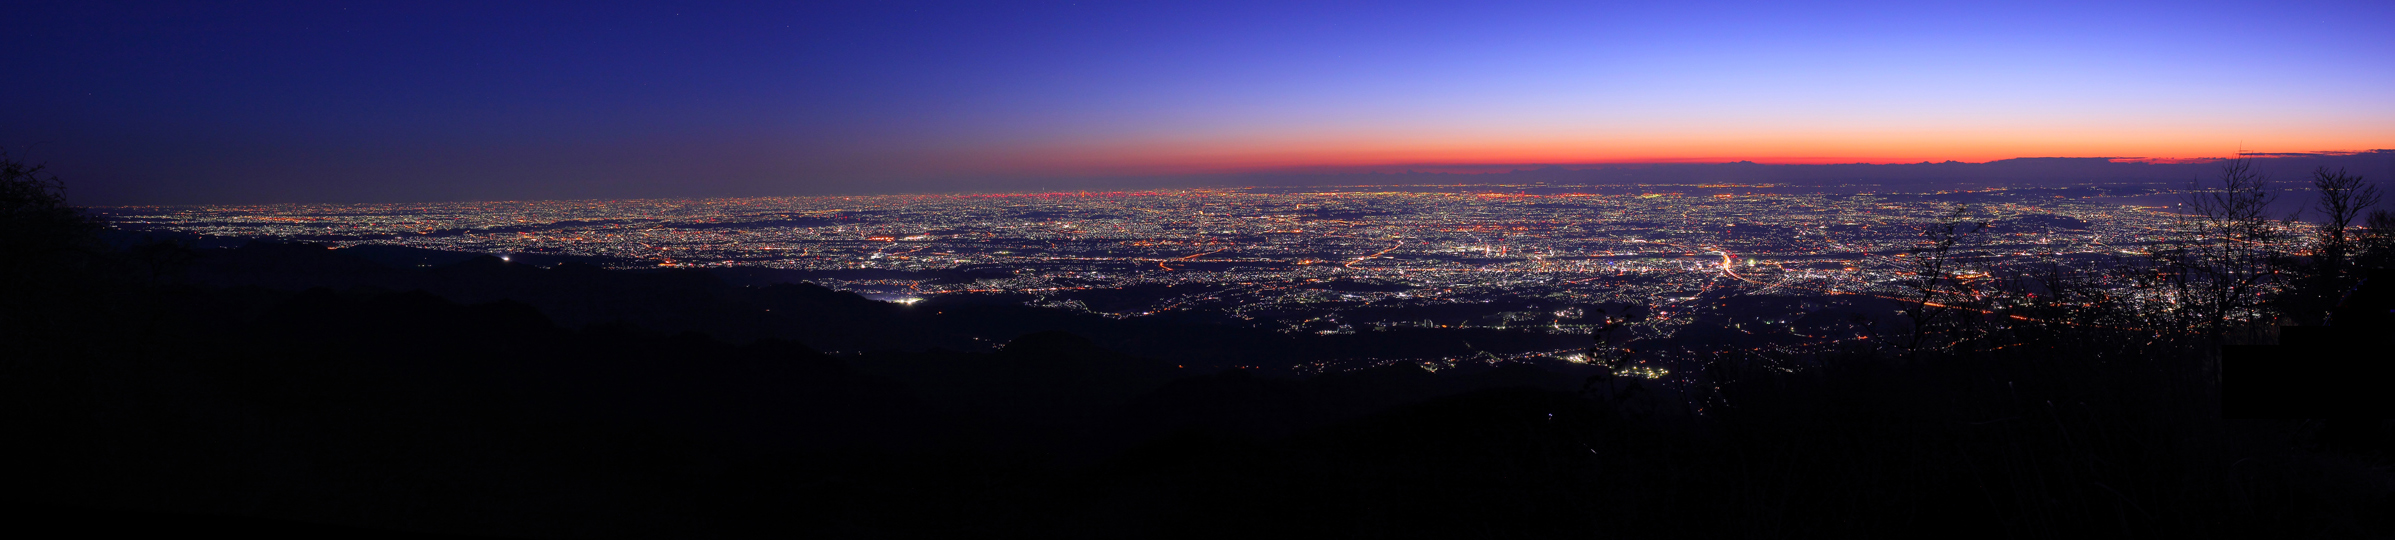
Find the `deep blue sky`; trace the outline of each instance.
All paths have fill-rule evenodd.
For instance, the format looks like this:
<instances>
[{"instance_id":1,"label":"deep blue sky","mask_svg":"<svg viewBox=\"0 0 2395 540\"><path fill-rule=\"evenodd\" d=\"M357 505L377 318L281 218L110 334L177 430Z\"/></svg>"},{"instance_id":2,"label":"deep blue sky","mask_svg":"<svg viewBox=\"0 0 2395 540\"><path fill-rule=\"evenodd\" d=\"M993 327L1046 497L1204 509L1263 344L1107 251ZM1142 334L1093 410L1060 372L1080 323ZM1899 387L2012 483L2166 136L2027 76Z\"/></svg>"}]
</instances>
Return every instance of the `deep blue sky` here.
<instances>
[{"instance_id":1,"label":"deep blue sky","mask_svg":"<svg viewBox=\"0 0 2395 540\"><path fill-rule=\"evenodd\" d=\"M2199 157L2245 150L2306 152L2395 146L2395 2L2035 4L2012 2L1926 8L1906 3L1520 3L1316 3L839 2L754 4L406 2L176 3L13 2L0 43L0 143L17 156L51 164L84 204L397 201L795 194L1040 188L1066 180L1330 167L1666 161L1879 162L2043 156Z\"/></svg>"}]
</instances>

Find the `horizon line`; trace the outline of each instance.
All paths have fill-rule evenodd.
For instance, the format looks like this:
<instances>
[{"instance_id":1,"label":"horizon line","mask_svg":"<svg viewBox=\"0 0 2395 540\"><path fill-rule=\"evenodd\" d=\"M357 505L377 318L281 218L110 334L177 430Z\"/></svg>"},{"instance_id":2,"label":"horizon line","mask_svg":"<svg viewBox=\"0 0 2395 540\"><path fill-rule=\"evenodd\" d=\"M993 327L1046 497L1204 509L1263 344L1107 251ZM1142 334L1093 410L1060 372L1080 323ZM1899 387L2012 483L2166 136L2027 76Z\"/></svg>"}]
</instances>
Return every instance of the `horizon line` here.
<instances>
[{"instance_id":1,"label":"horizon line","mask_svg":"<svg viewBox=\"0 0 2395 540\"><path fill-rule=\"evenodd\" d=\"M2299 152L2247 152L2218 156L2177 157L2117 156L2020 156L1983 161L1943 160L1903 160L1837 157L1763 157L1734 159L1712 158L1654 158L1630 160L1528 162L1405 162L1374 164L1343 164L1299 165L1259 168L1235 172L1185 173L1180 175L1232 174L1237 175L1281 174L1329 174L1406 173L1500 174L1521 168L1583 170L1680 165L1726 165L1745 164L1777 166L1894 165L1948 164L1981 165L2014 160L2100 160L2128 164L2199 164L2235 159L2269 159L2319 157L2340 157L2384 153L2395 154L2395 147L2361 150L2330 150ZM1144 176L1176 176L1168 173Z\"/></svg>"}]
</instances>

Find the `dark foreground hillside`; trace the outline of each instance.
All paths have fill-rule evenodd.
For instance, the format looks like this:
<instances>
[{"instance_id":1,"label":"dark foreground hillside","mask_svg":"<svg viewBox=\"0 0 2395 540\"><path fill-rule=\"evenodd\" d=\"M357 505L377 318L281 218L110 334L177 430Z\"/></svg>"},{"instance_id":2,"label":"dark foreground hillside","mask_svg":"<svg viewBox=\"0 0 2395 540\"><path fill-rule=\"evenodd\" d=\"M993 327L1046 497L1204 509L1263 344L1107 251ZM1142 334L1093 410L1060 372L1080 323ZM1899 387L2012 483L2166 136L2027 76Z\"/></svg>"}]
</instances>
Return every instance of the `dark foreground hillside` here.
<instances>
[{"instance_id":1,"label":"dark foreground hillside","mask_svg":"<svg viewBox=\"0 0 2395 540\"><path fill-rule=\"evenodd\" d=\"M1795 374L1725 363L1714 375L1722 391L1694 397L1571 371L1577 365L1508 364L1433 372L1403 366L1300 378L1185 365L1111 351L1070 332L1026 332L990 353L903 347L837 358L775 336L731 340L687 329L672 334L621 321L569 326L507 292L579 291L574 308L638 320L633 307L702 300L677 278L569 268L514 274L486 259L421 271L453 291L203 285L205 273L244 262L185 260L191 274L147 277L106 271L138 253L85 260L88 272L49 275L49 286L12 289L6 415L12 499L91 508L260 518L384 530L527 537L700 536L1230 536L1277 530L1336 537L1807 536L1935 531L1986 536L2376 536L2388 533L2391 485L2382 446L2320 447L2302 422L2222 422L2199 393L2173 387L2145 364L2065 364L2043 354L1890 362L1858 356ZM787 319L699 321L690 325L908 335L922 323L871 314L891 306L806 286L779 287ZM374 275L373 266L280 269L294 282Z\"/></svg>"}]
</instances>

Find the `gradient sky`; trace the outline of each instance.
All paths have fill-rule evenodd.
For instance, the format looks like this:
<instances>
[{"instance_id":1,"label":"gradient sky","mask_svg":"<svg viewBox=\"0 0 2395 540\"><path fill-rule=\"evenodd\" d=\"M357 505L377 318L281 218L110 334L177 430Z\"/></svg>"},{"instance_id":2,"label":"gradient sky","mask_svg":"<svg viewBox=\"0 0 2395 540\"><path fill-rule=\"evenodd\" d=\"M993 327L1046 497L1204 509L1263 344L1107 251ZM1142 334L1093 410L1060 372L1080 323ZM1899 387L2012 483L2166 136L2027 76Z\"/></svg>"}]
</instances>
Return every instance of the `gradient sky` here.
<instances>
[{"instance_id":1,"label":"gradient sky","mask_svg":"<svg viewBox=\"0 0 2395 540\"><path fill-rule=\"evenodd\" d=\"M1125 178L1301 169L1451 164L1563 164L1750 160L1776 163L1979 161L2025 156L2187 157L2395 147L2395 2L1978 4L1717 2L1488 3L1084 2L521 3L491 2L118 3L17 1L6 10L10 31L0 36L0 144L17 157L50 164L83 204L406 201L745 195L1017 189L1057 178Z\"/></svg>"}]
</instances>

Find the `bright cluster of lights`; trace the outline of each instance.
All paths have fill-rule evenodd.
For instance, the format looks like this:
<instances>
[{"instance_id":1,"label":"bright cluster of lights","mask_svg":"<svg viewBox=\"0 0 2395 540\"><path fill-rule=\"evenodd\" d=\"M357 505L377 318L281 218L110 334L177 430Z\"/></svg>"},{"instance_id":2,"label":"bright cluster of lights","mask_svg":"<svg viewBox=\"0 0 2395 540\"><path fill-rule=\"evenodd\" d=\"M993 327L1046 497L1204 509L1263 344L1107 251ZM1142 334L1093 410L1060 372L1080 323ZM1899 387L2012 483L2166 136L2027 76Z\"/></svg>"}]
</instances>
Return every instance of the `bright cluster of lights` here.
<instances>
[{"instance_id":1,"label":"bright cluster of lights","mask_svg":"<svg viewBox=\"0 0 2395 540\"><path fill-rule=\"evenodd\" d=\"M1622 369L1614 372L1614 376L1637 377L1648 379L1660 379L1672 372L1662 368L1641 366Z\"/></svg>"}]
</instances>

